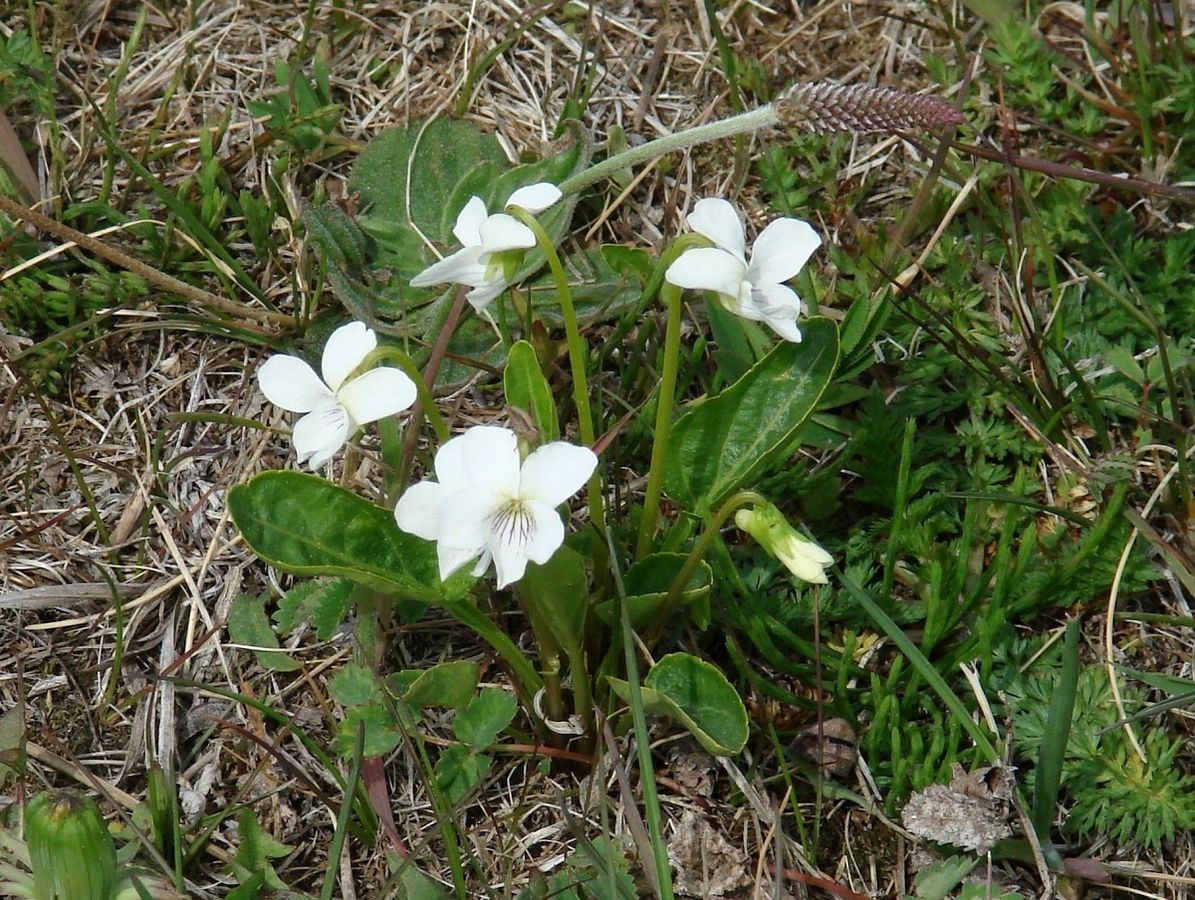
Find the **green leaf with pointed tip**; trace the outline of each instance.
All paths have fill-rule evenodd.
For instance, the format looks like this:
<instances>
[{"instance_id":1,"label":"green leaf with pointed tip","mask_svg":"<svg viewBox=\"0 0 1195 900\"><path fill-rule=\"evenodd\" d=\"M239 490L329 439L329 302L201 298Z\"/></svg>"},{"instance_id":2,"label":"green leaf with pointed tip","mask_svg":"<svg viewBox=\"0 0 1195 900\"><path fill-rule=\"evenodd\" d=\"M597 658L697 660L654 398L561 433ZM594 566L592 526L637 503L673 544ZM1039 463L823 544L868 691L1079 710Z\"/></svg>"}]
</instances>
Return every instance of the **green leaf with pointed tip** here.
<instances>
[{"instance_id":1,"label":"green leaf with pointed tip","mask_svg":"<svg viewBox=\"0 0 1195 900\"><path fill-rule=\"evenodd\" d=\"M266 562L292 574L342 576L379 591L431 603L443 603L464 597L473 579L463 572L442 583L439 578L434 544L398 530L391 512L319 477L298 472L274 471L260 474L246 484L234 487L227 498L232 516L249 546Z\"/></svg>"},{"instance_id":2,"label":"green leaf with pointed tip","mask_svg":"<svg viewBox=\"0 0 1195 900\"><path fill-rule=\"evenodd\" d=\"M229 610L227 624L230 636L233 642L254 648L256 659L264 668L279 672L296 671L300 666L296 660L281 650L277 636L264 609L268 596L241 594L234 599Z\"/></svg>"},{"instance_id":3,"label":"green leaf with pointed tip","mask_svg":"<svg viewBox=\"0 0 1195 900\"><path fill-rule=\"evenodd\" d=\"M477 662L458 660L439 664L427 670L416 673L406 690L401 693L401 699L408 704L418 707L433 706L451 708L465 707L475 696L480 674L480 668Z\"/></svg>"},{"instance_id":4,"label":"green leaf with pointed tip","mask_svg":"<svg viewBox=\"0 0 1195 900\"><path fill-rule=\"evenodd\" d=\"M706 514L736 490L780 461L791 449L793 438L815 409L834 374L839 349L837 327L829 319L814 317L804 323L802 343L782 342L737 381L720 394L690 408L674 423L665 470L665 489L670 496Z\"/></svg>"},{"instance_id":5,"label":"green leaf with pointed tip","mask_svg":"<svg viewBox=\"0 0 1195 900\"><path fill-rule=\"evenodd\" d=\"M731 756L741 751L749 735L747 712L739 695L717 667L688 653L673 653L660 659L645 677L641 691L645 710L650 713L668 716L686 727L709 753L720 756ZM629 697L629 687L624 680L609 678L611 688L626 702Z\"/></svg>"},{"instance_id":6,"label":"green leaf with pointed tip","mask_svg":"<svg viewBox=\"0 0 1195 900\"><path fill-rule=\"evenodd\" d=\"M660 552L648 555L631 566L624 575L625 599L632 627L640 630L654 623L674 582L687 558L684 554ZM703 629L708 626L710 615L709 597L713 576L708 564L701 562L691 576L674 613L687 608L696 625ZM606 600L594 607L595 615L608 624L614 625L616 612L613 600Z\"/></svg>"},{"instance_id":7,"label":"green leaf with pointed tip","mask_svg":"<svg viewBox=\"0 0 1195 900\"><path fill-rule=\"evenodd\" d=\"M527 341L521 340L514 343L508 352L503 381L507 404L531 414L545 442L558 440L560 435L556 408L551 388L541 369L534 347Z\"/></svg>"},{"instance_id":8,"label":"green leaf with pointed tip","mask_svg":"<svg viewBox=\"0 0 1195 900\"><path fill-rule=\"evenodd\" d=\"M239 842L236 854L230 864L238 882L243 883L254 877L259 877L262 884L274 890L285 891L287 887L278 876L270 860L286 857L294 848L276 840L262 828L250 810L244 808L238 818L238 830Z\"/></svg>"}]
</instances>

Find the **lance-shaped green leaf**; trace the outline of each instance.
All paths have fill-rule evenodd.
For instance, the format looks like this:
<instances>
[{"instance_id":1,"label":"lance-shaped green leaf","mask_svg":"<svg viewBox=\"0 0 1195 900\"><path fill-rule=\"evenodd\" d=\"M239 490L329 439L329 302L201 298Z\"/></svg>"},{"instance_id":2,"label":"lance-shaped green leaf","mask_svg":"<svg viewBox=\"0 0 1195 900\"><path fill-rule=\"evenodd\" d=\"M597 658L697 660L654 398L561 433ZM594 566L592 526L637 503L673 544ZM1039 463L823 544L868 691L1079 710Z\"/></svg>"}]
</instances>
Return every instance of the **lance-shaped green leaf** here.
<instances>
[{"instance_id":1,"label":"lance-shaped green leaf","mask_svg":"<svg viewBox=\"0 0 1195 900\"><path fill-rule=\"evenodd\" d=\"M558 644L574 665L583 664L583 649L586 619L589 605L589 594L584 558L576 551L566 546L557 551L544 565L530 563L521 582L522 593L536 608ZM574 672L579 676L580 669Z\"/></svg>"},{"instance_id":2,"label":"lance-shaped green leaf","mask_svg":"<svg viewBox=\"0 0 1195 900\"><path fill-rule=\"evenodd\" d=\"M741 751L749 735L747 711L737 692L717 667L688 653L674 653L661 658L645 677L641 692L646 712L668 716L686 727L709 753L720 756L731 756ZM611 688L626 702L629 697L629 686L621 679L609 678Z\"/></svg>"},{"instance_id":3,"label":"lance-shaped green leaf","mask_svg":"<svg viewBox=\"0 0 1195 900\"><path fill-rule=\"evenodd\" d=\"M529 342L521 340L514 343L509 350L503 380L507 404L530 413L545 442L558 440L560 435L556 408L550 386L542 371L534 348Z\"/></svg>"},{"instance_id":4,"label":"lance-shaped green leaf","mask_svg":"<svg viewBox=\"0 0 1195 900\"><path fill-rule=\"evenodd\" d=\"M317 476L297 472L275 471L261 474L230 492L228 500L233 519L250 547L266 562L292 574L342 576L376 590L436 604L464 598L472 578L462 572L445 582L440 582L434 545L397 529L391 512Z\"/></svg>"},{"instance_id":5,"label":"lance-shaped green leaf","mask_svg":"<svg viewBox=\"0 0 1195 900\"><path fill-rule=\"evenodd\" d=\"M792 448L792 440L814 410L834 375L839 346L836 326L828 319L815 317L804 323L801 343L782 342L725 391L691 408L675 422L669 444L665 475L665 489L670 496L701 512L708 512L733 492L780 461Z\"/></svg>"}]
</instances>

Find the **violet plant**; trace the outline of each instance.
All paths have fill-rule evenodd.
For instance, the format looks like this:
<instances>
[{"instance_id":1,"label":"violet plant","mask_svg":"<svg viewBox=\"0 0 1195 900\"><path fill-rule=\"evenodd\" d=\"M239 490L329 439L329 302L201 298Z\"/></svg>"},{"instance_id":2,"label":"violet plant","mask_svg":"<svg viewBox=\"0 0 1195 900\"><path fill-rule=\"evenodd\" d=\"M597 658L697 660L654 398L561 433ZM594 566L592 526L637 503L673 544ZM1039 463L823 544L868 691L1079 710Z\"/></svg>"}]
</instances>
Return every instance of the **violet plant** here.
<instances>
[{"instance_id":1,"label":"violet plant","mask_svg":"<svg viewBox=\"0 0 1195 900\"><path fill-rule=\"evenodd\" d=\"M377 421L389 473L387 502L382 506L322 477L287 471L263 473L230 493L230 509L248 544L273 567L298 575L330 577L342 613L347 593L358 606L359 638L366 666L380 666L375 630L361 613L388 603L409 619L434 604L470 628L503 658L528 720L547 742L569 738L588 751L596 746L598 718L633 697L632 709L671 716L714 754L736 754L749 737L744 704L721 670L689 652L672 652L653 662L640 686L636 645L651 653L683 625L707 627L717 578L708 558L732 521L800 581L825 585L833 559L752 488L790 455L836 373L840 357L867 345L873 309L848 310L843 326L808 312L789 284L823 242L811 223L777 217L759 232L749 256L741 214L724 198L701 199L687 215L688 228L653 260L646 252L614 247L600 257L560 253L579 191L616 171L696 143L778 124L864 129L950 124L953 111L940 102L876 88L833 95L828 86L800 86L771 106L637 147L592 165L582 139L541 162L509 169L487 139L463 124L439 121L381 136L362 156L354 176L367 210L356 222L334 209L308 215L312 235L327 253L330 281L346 307L360 318L335 331L323 351L323 380L298 357L273 356L258 373L262 390L273 403L303 415L292 435L299 461L319 469L361 428ZM659 383L647 407L655 406L649 469L641 502L611 491L614 475L603 463L622 429L595 408L585 327L612 310L576 303L587 287L573 273L604 264L606 293L621 299L617 314L661 304L666 317ZM770 347L757 329L751 339L763 349L749 368L715 394L677 411L684 292L742 318L744 330L765 323L781 340ZM456 347L471 350L500 368L512 426L474 425L453 436L437 412L432 393L448 379L441 365ZM555 361L542 336L558 326L564 331L572 396L561 400L547 377ZM396 744L399 723L365 714L345 725L364 728L366 755L378 755ZM533 635L530 654L486 612L487 604L501 606L510 592ZM408 474L424 416L431 426L434 475L418 482ZM637 253L638 290L618 289L610 263ZM455 696L476 690L477 667L451 665ZM396 198L391 172L409 173ZM396 421L419 398L402 435ZM430 256L428 238L439 239L444 256ZM680 515L660 514L665 495ZM368 270L390 274L384 290ZM375 330L398 338L378 347ZM547 283L534 276L546 264ZM479 315L461 316L466 303Z\"/></svg>"}]
</instances>

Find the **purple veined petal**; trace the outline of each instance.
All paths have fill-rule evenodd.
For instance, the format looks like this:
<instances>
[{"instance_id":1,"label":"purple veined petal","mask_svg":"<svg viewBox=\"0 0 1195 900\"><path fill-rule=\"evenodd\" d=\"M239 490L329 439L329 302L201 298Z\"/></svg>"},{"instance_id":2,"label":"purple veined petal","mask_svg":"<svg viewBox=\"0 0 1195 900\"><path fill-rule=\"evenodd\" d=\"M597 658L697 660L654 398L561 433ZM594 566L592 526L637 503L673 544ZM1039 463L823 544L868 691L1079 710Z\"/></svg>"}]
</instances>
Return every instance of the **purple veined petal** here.
<instances>
[{"instance_id":1,"label":"purple veined petal","mask_svg":"<svg viewBox=\"0 0 1195 900\"><path fill-rule=\"evenodd\" d=\"M335 399L330 399L311 411L297 422L293 430L292 440L298 455L299 464L308 463L312 469L320 468L337 452L342 448L347 440L352 423L346 410Z\"/></svg>"},{"instance_id":2,"label":"purple veined petal","mask_svg":"<svg viewBox=\"0 0 1195 900\"><path fill-rule=\"evenodd\" d=\"M481 553L484 564L480 571L474 570L473 575L480 576L488 567L489 559L483 548L458 548L446 546L443 542L438 542L437 547L437 555L440 581L445 581Z\"/></svg>"},{"instance_id":3,"label":"purple veined petal","mask_svg":"<svg viewBox=\"0 0 1195 900\"><path fill-rule=\"evenodd\" d=\"M481 243L484 253L492 254L514 249L526 249L534 246L536 242L534 234L529 227L506 213L497 213L488 217L480 227Z\"/></svg>"},{"instance_id":4,"label":"purple veined petal","mask_svg":"<svg viewBox=\"0 0 1195 900\"><path fill-rule=\"evenodd\" d=\"M752 314L742 313L746 317L764 322L786 340L793 342L800 342L802 338L796 323L801 311L801 302L796 293L783 284L763 284L755 287L752 291L748 305L752 309Z\"/></svg>"},{"instance_id":5,"label":"purple veined petal","mask_svg":"<svg viewBox=\"0 0 1195 900\"><path fill-rule=\"evenodd\" d=\"M472 196L459 214L453 229L453 233L465 248L481 246L480 228L488 216L486 205L479 196Z\"/></svg>"},{"instance_id":6,"label":"purple veined petal","mask_svg":"<svg viewBox=\"0 0 1195 900\"><path fill-rule=\"evenodd\" d=\"M746 264L745 247L745 236L742 223L733 205L721 198L706 198L697 202L686 218L690 228L714 242L715 246L726 251Z\"/></svg>"},{"instance_id":7,"label":"purple veined petal","mask_svg":"<svg viewBox=\"0 0 1195 900\"><path fill-rule=\"evenodd\" d=\"M409 377L400 370L392 367L370 369L357 378L343 385L337 395L353 421L359 424L366 424L409 408L415 401L417 393L415 385Z\"/></svg>"},{"instance_id":8,"label":"purple veined petal","mask_svg":"<svg viewBox=\"0 0 1195 900\"><path fill-rule=\"evenodd\" d=\"M362 363L365 358L377 345L376 334L360 322L351 322L336 329L327 340L322 354L321 369L324 380L333 392L337 392L347 376Z\"/></svg>"},{"instance_id":9,"label":"purple veined petal","mask_svg":"<svg viewBox=\"0 0 1195 900\"><path fill-rule=\"evenodd\" d=\"M439 483L427 480L409 486L396 505L394 513L397 526L402 530L427 540L438 540L447 506L446 500L451 493L450 489Z\"/></svg>"},{"instance_id":10,"label":"purple veined petal","mask_svg":"<svg viewBox=\"0 0 1195 900\"><path fill-rule=\"evenodd\" d=\"M485 283L486 267L480 260L482 253L480 246L473 246L464 248L429 266L410 280L411 287L425 287L438 284L449 283L463 284L473 286Z\"/></svg>"},{"instance_id":11,"label":"purple veined petal","mask_svg":"<svg viewBox=\"0 0 1195 900\"><path fill-rule=\"evenodd\" d=\"M796 275L822 243L822 239L809 223L791 218L780 218L770 223L755 240L746 278L755 285L784 283Z\"/></svg>"},{"instance_id":12,"label":"purple veined petal","mask_svg":"<svg viewBox=\"0 0 1195 900\"><path fill-rule=\"evenodd\" d=\"M733 297L738 297L747 267L732 254L718 248L695 248L685 252L669 266L665 274L666 281L683 288L713 291Z\"/></svg>"},{"instance_id":13,"label":"purple veined petal","mask_svg":"<svg viewBox=\"0 0 1195 900\"><path fill-rule=\"evenodd\" d=\"M540 447L531 453L523 463L520 478L520 496L525 499L541 501L553 508L559 505L579 491L586 483L597 465L598 459L590 448L558 441Z\"/></svg>"},{"instance_id":14,"label":"purple veined petal","mask_svg":"<svg viewBox=\"0 0 1195 900\"><path fill-rule=\"evenodd\" d=\"M510 197L505 204L506 208L517 206L522 208L533 214L537 214L553 205L561 199L562 193L556 185L548 182L541 182L519 188Z\"/></svg>"},{"instance_id":15,"label":"purple veined petal","mask_svg":"<svg viewBox=\"0 0 1195 900\"><path fill-rule=\"evenodd\" d=\"M499 590L524 577L527 560L531 560L541 564L547 562L563 543L564 535L564 524L552 506L532 499L521 504L517 516L506 522L500 520L496 523L489 545L493 555Z\"/></svg>"},{"instance_id":16,"label":"purple veined petal","mask_svg":"<svg viewBox=\"0 0 1195 900\"><path fill-rule=\"evenodd\" d=\"M499 497L511 498L520 496L520 461L516 434L511 430L495 426L474 426L461 437L461 449L462 461L469 483L479 492Z\"/></svg>"},{"instance_id":17,"label":"purple veined petal","mask_svg":"<svg viewBox=\"0 0 1195 900\"><path fill-rule=\"evenodd\" d=\"M294 356L279 354L268 358L257 371L259 387L267 399L275 405L292 412L305 413L332 399L332 393L310 366L305 361Z\"/></svg>"}]
</instances>

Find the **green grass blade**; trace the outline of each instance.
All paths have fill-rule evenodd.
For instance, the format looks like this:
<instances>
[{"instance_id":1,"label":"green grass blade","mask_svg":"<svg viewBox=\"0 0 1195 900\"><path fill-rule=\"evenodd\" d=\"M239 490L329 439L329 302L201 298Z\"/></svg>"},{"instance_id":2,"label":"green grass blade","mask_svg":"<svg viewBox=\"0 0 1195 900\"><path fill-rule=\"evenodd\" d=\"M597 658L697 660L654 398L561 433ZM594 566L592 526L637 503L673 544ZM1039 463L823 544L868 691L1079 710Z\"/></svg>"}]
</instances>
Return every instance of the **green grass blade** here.
<instances>
[{"instance_id":1,"label":"green grass blade","mask_svg":"<svg viewBox=\"0 0 1195 900\"><path fill-rule=\"evenodd\" d=\"M991 764L998 764L1001 758L989 737L976 723L965 707L929 660L879 604L848 576L839 572L840 580L855 601L863 608L876 624L893 642L915 669L938 696Z\"/></svg>"},{"instance_id":2,"label":"green grass blade","mask_svg":"<svg viewBox=\"0 0 1195 900\"><path fill-rule=\"evenodd\" d=\"M1062 770L1072 722L1080 669L1079 660L1079 618L1074 618L1068 623L1062 650L1062 665L1058 684L1051 699L1036 768L1031 820L1047 858L1058 853L1053 848L1050 837L1061 781Z\"/></svg>"}]
</instances>

